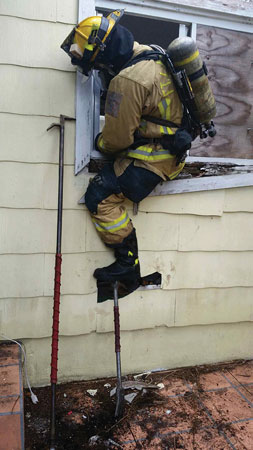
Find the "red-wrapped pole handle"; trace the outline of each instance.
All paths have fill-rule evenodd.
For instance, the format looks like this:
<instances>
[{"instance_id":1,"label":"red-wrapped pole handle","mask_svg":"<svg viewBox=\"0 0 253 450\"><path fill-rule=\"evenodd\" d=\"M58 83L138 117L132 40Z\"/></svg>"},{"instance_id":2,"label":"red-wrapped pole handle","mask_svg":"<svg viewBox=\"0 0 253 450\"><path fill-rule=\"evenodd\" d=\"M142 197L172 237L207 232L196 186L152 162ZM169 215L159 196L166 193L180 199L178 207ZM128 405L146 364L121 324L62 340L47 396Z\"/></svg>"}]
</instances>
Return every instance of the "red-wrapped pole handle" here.
<instances>
[{"instance_id":1,"label":"red-wrapped pole handle","mask_svg":"<svg viewBox=\"0 0 253 450\"><path fill-rule=\"evenodd\" d=\"M58 358L58 346L59 326L60 304L60 295L61 277L61 273L62 255L57 253L55 256L55 268L54 291L54 303L53 314L52 337L52 342L51 365L51 383L57 383Z\"/></svg>"},{"instance_id":2,"label":"red-wrapped pole handle","mask_svg":"<svg viewBox=\"0 0 253 450\"><path fill-rule=\"evenodd\" d=\"M115 332L115 353L120 352L121 347L120 344L120 321L119 308L118 306L114 306L114 314Z\"/></svg>"}]
</instances>

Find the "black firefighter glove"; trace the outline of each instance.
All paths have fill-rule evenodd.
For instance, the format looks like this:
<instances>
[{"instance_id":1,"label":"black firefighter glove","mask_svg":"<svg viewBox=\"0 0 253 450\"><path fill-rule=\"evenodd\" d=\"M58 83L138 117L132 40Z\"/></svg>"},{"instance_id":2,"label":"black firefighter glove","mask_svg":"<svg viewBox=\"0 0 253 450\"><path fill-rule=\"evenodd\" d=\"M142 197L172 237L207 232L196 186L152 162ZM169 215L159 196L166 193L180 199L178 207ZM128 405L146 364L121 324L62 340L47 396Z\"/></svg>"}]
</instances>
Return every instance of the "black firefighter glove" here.
<instances>
[{"instance_id":1,"label":"black firefighter glove","mask_svg":"<svg viewBox=\"0 0 253 450\"><path fill-rule=\"evenodd\" d=\"M186 156L187 156L187 152L191 147L191 142L193 141L193 137L192 136L187 130L183 128L179 128L176 132L174 136L174 139L172 144L171 153L176 155L177 159L176 158L176 163L177 165L185 160Z\"/></svg>"}]
</instances>

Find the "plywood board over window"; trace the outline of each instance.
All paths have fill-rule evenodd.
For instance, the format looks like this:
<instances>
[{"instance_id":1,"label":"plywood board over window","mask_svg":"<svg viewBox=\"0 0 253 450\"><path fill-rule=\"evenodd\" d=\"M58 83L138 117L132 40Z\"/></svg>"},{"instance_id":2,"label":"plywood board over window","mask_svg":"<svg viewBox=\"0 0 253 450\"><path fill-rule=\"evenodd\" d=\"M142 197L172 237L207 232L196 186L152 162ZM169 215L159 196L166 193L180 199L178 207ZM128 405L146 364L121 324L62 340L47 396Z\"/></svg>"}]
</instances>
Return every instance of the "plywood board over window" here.
<instances>
[{"instance_id":1,"label":"plywood board over window","mask_svg":"<svg viewBox=\"0 0 253 450\"><path fill-rule=\"evenodd\" d=\"M253 34L242 32L201 25L197 25L197 43L200 53L208 68L209 74L209 79L213 89L217 105L217 115L215 119L217 134L214 139L199 140L192 145L191 156L202 156L240 158L253 159L253 110L252 106L253 102Z\"/></svg>"},{"instance_id":2,"label":"plywood board over window","mask_svg":"<svg viewBox=\"0 0 253 450\"><path fill-rule=\"evenodd\" d=\"M83 19L83 14L88 5L98 12L102 12L125 8L125 13L121 23L129 28L131 20L135 22L136 27L132 29L134 35L141 31L140 42L148 44L158 39L159 32L163 29L166 36L166 43L159 43L165 49L170 40L187 35L196 40L202 58L206 63L209 72L208 77L212 86L217 104L217 114L214 120L217 134L213 139L209 137L203 140L197 139L193 144L184 169L177 179L158 186L150 195L164 195L172 193L229 188L237 186L253 186L253 114L252 110L253 92L252 67L253 63L252 10L250 6L251 0L231 0L225 4L217 0L191 0L182 0L178 2L171 0L111 0L79 0L79 19ZM84 168L93 173L98 171L105 162L103 157L94 150L93 144L99 123L99 97L96 86L98 83L94 82L93 89L95 95L92 101L92 89L88 89L90 104L85 110L93 122L93 130L90 125L89 140L82 139L81 133L77 134L77 143L76 174ZM79 120L77 115L77 130L83 127L85 114ZM167 29L171 31L172 22L176 36L168 36ZM147 33L147 41L144 40L144 29ZM152 38L151 28L154 28L154 38ZM79 87L84 81L79 78ZM165 28L159 26L160 22ZM103 126L102 119L99 124Z\"/></svg>"}]
</instances>

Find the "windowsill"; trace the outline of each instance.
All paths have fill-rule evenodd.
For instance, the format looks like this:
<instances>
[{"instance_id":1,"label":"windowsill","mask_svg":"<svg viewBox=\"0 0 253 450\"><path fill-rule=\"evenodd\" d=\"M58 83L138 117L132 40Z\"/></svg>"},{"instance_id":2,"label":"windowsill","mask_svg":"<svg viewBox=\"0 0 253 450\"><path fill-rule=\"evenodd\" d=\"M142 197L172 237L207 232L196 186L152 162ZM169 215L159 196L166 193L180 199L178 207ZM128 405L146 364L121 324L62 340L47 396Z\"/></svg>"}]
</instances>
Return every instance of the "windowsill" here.
<instances>
[{"instance_id":1,"label":"windowsill","mask_svg":"<svg viewBox=\"0 0 253 450\"><path fill-rule=\"evenodd\" d=\"M241 159L197 157L188 157L183 171L176 180L164 182L160 183L150 194L150 196L167 195L172 194L203 191L241 187L253 186L253 159ZM98 162L93 159L94 167L98 165L102 167L104 161L100 159ZM84 203L84 195L77 203L82 204Z\"/></svg>"}]
</instances>

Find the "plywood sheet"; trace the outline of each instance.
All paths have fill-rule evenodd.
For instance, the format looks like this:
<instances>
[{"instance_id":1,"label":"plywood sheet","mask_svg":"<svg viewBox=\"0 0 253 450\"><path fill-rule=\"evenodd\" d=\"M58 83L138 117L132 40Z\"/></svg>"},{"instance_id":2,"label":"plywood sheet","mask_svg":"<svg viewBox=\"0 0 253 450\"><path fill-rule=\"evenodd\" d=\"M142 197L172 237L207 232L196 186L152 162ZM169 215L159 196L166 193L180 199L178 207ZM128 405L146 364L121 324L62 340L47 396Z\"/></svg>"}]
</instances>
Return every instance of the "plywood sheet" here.
<instances>
[{"instance_id":1,"label":"plywood sheet","mask_svg":"<svg viewBox=\"0 0 253 450\"><path fill-rule=\"evenodd\" d=\"M253 34L227 30L219 28L198 25L197 30L197 42L200 53L208 68L209 72L209 79L212 86L217 105L217 114L214 120L217 128L217 134L214 139L209 138L200 145L200 141L196 140L191 151L191 156L214 156L240 158L253 158L253 112L252 108L253 98L253 74L252 70L253 52Z\"/></svg>"},{"instance_id":2,"label":"plywood sheet","mask_svg":"<svg viewBox=\"0 0 253 450\"><path fill-rule=\"evenodd\" d=\"M12 66L6 66L2 65L0 68L0 90L3 93L0 98L0 112L28 115L32 115L53 116L58 117L63 114L75 117L75 74L73 73L47 69L35 69Z\"/></svg>"},{"instance_id":3,"label":"plywood sheet","mask_svg":"<svg viewBox=\"0 0 253 450\"><path fill-rule=\"evenodd\" d=\"M180 0L180 5L184 5L193 7L209 9L213 11L218 11L232 13L244 13L248 12L252 16L252 9L250 0L230 0L226 3L219 0L206 0L202 1L198 0Z\"/></svg>"},{"instance_id":4,"label":"plywood sheet","mask_svg":"<svg viewBox=\"0 0 253 450\"><path fill-rule=\"evenodd\" d=\"M0 40L0 55L2 64L9 64L29 67L48 68L74 72L75 70L68 56L60 47L65 38L72 30L72 25L58 24L51 22L26 20L18 18L6 16L1 16L1 29L3 34L9 38ZM18 51L12 44L18 42Z\"/></svg>"}]
</instances>

